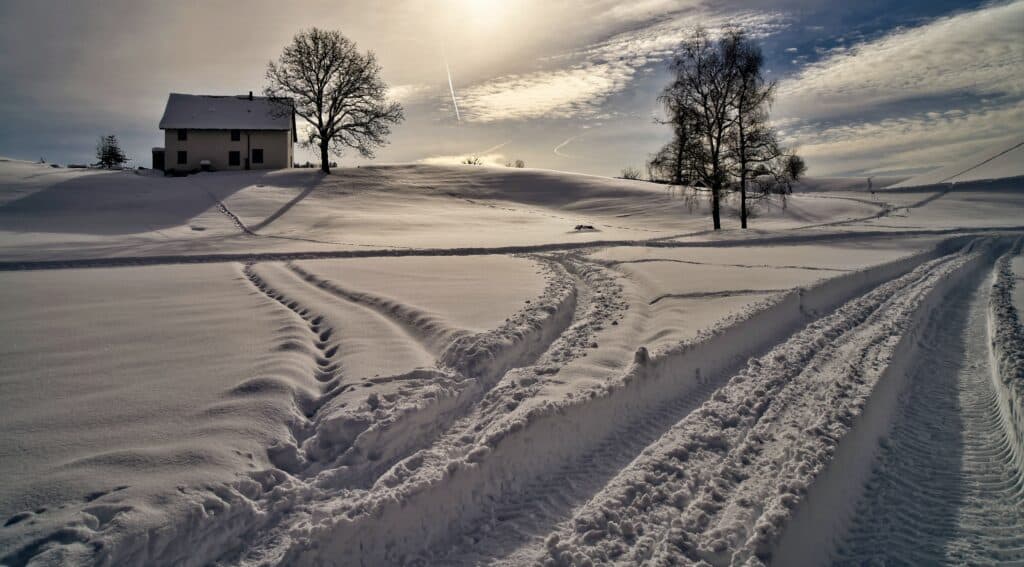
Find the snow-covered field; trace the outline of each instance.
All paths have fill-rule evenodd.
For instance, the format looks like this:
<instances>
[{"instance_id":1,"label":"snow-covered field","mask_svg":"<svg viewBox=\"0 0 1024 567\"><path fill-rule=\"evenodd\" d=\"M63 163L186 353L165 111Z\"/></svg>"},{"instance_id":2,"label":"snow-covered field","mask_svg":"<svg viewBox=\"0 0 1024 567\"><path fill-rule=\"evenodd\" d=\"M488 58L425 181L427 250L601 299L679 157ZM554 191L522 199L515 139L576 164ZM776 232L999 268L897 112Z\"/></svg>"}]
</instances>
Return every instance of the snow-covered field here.
<instances>
[{"instance_id":1,"label":"snow-covered field","mask_svg":"<svg viewBox=\"0 0 1024 567\"><path fill-rule=\"evenodd\" d=\"M1002 155L938 185L932 179L869 191L857 180L809 179L795 195L758 204L750 231L740 231L730 202L724 232L711 233L706 204L679 188L540 170L415 165L343 169L326 178L310 170L205 174L182 178L58 169L5 159L0 166L0 565L689 564L707 564L1024 563L1024 332L1019 314L1024 307L1024 184Z\"/></svg>"}]
</instances>

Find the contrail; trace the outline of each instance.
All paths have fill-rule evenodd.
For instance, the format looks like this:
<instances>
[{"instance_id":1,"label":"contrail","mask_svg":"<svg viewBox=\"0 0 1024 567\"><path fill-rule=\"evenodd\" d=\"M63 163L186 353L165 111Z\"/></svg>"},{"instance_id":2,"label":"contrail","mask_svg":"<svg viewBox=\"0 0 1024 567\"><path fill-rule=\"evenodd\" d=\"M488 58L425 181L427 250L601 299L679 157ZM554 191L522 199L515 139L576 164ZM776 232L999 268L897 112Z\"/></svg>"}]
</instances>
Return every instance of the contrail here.
<instances>
[{"instance_id":1,"label":"contrail","mask_svg":"<svg viewBox=\"0 0 1024 567\"><path fill-rule=\"evenodd\" d=\"M451 74L449 65L446 56L445 59L445 64L449 86L454 107L458 122L461 122L461 117L455 93Z\"/></svg>"},{"instance_id":2,"label":"contrail","mask_svg":"<svg viewBox=\"0 0 1024 567\"><path fill-rule=\"evenodd\" d=\"M496 151L509 144L512 140L509 140L502 143L496 145L492 147L479 152L479 155L486 155Z\"/></svg>"},{"instance_id":3,"label":"contrail","mask_svg":"<svg viewBox=\"0 0 1024 567\"><path fill-rule=\"evenodd\" d=\"M576 136L572 136L556 146L553 150L553 153L559 156L564 157L570 158L575 157L561 152L560 150L581 136L578 135Z\"/></svg>"}]
</instances>

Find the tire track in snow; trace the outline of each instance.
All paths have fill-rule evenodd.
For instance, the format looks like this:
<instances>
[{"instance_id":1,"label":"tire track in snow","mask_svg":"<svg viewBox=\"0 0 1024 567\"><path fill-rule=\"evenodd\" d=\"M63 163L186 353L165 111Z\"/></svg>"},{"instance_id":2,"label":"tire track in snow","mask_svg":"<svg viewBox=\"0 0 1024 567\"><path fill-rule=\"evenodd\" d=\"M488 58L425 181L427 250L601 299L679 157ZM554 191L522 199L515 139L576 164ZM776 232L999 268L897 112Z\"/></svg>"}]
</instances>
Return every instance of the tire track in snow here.
<instances>
[{"instance_id":1,"label":"tire track in snow","mask_svg":"<svg viewBox=\"0 0 1024 567\"><path fill-rule=\"evenodd\" d=\"M777 289L747 289L733 290L711 291L702 291L686 293L670 293L661 295L650 300L649 305L654 305L664 300L670 299L718 298L749 295L768 295L776 293L784 293L790 291L790 289Z\"/></svg>"},{"instance_id":2,"label":"tire track in snow","mask_svg":"<svg viewBox=\"0 0 1024 567\"><path fill-rule=\"evenodd\" d=\"M394 465L446 433L458 419L485 402L486 395L508 369L531 363L549 346L561 338L565 328L571 324L576 293L566 273L547 260L548 284L539 299L533 299L525 309L513 314L500 329L474 334L466 332L450 334L451 341L440 350L438 363L446 368L437 371L437 376L452 374L459 382L446 386L448 393L439 400L430 395L427 403L441 408L426 409L414 408L403 415L392 416L374 433L375 424L370 424L366 431L374 435L363 453L377 451L383 455L365 470L350 475L345 469L351 464L344 454L327 467L318 467L298 475L312 486L311 490L300 491L303 505L296 507L296 512L259 530L240 555L230 555L220 558L224 564L261 564L269 558L281 558L291 545L290 532L310 521L307 505L313 502L328 502L335 498L348 498L354 492L365 491ZM436 329L424 312L383 298L346 289L296 266L288 266L295 280L352 305L371 311L412 333L429 333ZM302 316L311 316L312 311L278 291L271 289L271 297ZM313 432L304 436L309 438L325 425L314 414ZM457 364L443 364L452 356L459 359ZM331 408L329 399L317 407Z\"/></svg>"},{"instance_id":3,"label":"tire track in snow","mask_svg":"<svg viewBox=\"0 0 1024 567\"><path fill-rule=\"evenodd\" d=\"M758 269L774 269L779 270L792 269L814 271L841 272L850 272L855 270L844 268L838 268L820 267L797 265L777 265L761 264L763 265L708 262L704 262L671 258L642 258L631 260L597 261L595 262L608 266L616 266L628 264L653 263L658 263L662 262L671 263L678 263L692 265L747 268Z\"/></svg>"},{"instance_id":4,"label":"tire track in snow","mask_svg":"<svg viewBox=\"0 0 1024 567\"><path fill-rule=\"evenodd\" d=\"M763 559L791 510L849 423L851 409L871 389L895 343L893 338L906 331L908 319L936 283L964 264L960 254L933 262L877 288L810 325L750 365L638 457L635 462L540 546L534 545L534 560L560 565L596 563L643 563L667 564L708 561L714 564L736 564Z\"/></svg>"},{"instance_id":5,"label":"tire track in snow","mask_svg":"<svg viewBox=\"0 0 1024 567\"><path fill-rule=\"evenodd\" d=\"M892 239L892 231L862 231L817 232L802 235L792 234L754 237L750 238L679 241L669 239L682 237L674 236L650 239L590 241L490 247L440 248L411 248L381 247L364 250L326 250L312 251L158 255L93 258L79 258L60 260L12 260L0 261L0 271L75 269L234 262L243 263L326 259L425 256L470 256L504 254L523 254L574 251L604 247L701 248L723 248L785 244L841 242L849 240ZM897 235L902 238L949 235L961 239L983 234L1014 233L1024 232L1024 225L993 227L957 227L938 229L904 230ZM339 245L368 247L363 244L329 243Z\"/></svg>"},{"instance_id":6,"label":"tire track in snow","mask_svg":"<svg viewBox=\"0 0 1024 567\"><path fill-rule=\"evenodd\" d=\"M416 307L369 293L346 288L305 268L290 262L287 267L307 283L328 292L342 300L361 305L374 311L405 329L407 333L436 354L441 352L453 341L470 333L466 330L449 328L435 316Z\"/></svg>"},{"instance_id":7,"label":"tire track in snow","mask_svg":"<svg viewBox=\"0 0 1024 567\"><path fill-rule=\"evenodd\" d=\"M868 563L951 564L1024 564L1024 472L1015 456L1014 441L1000 413L999 393L994 387L986 321L986 293L980 288L969 294L951 296L946 309L932 318L920 343L923 355L901 400L901 411L889 438L884 442L858 508L858 512L836 555L834 565L862 565Z\"/></svg>"},{"instance_id":8,"label":"tire track in snow","mask_svg":"<svg viewBox=\"0 0 1024 567\"><path fill-rule=\"evenodd\" d=\"M571 461L555 472L535 479L518 492L498 502L491 515L498 529L473 530L463 535L462 542L430 559L450 565L524 565L536 562L538 550L543 549L544 539L560 523L572 517L574 512L669 428L707 399L724 380L706 382L691 390L690 395L673 399L638 416L582 458Z\"/></svg>"},{"instance_id":9,"label":"tire track in snow","mask_svg":"<svg viewBox=\"0 0 1024 567\"><path fill-rule=\"evenodd\" d=\"M669 355L633 366L618 386L564 405L544 403L503 423L485 421L483 414L466 420L463 430L467 433L462 452L437 447L419 454L406 466L400 463L377 483L368 502L337 506L332 513L346 515L351 521L325 524L307 536L321 545L299 547L288 556L290 560L316 562L359 544L352 562L479 563L490 560L518 563L544 547L538 536L569 515L622 465L617 462L610 472L601 471L602 456L626 462L637 456L645 440L655 438L710 393L706 388L708 377L730 377L732 368L741 368L747 351L763 352L812 313L841 302L841 298L870 289L869 282L904 272L902 268L884 267L865 279L858 275L831 286L821 287L808 295L792 294L770 307L771 316L748 314L758 322L748 321L766 337L753 340L734 336L742 317L691 345L685 344ZM491 392L513 400L516 393L512 383L506 391ZM536 377L526 376L525 384L536 384ZM569 479L573 485L567 488L562 479Z\"/></svg>"}]
</instances>

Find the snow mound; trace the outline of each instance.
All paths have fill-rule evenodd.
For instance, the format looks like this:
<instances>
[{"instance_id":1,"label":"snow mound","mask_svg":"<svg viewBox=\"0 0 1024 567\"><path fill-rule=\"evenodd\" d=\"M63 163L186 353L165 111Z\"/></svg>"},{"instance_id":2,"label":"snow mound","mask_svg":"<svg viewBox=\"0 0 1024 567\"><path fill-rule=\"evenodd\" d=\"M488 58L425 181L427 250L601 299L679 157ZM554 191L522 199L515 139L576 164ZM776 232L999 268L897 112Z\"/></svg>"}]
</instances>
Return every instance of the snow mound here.
<instances>
[{"instance_id":1,"label":"snow mound","mask_svg":"<svg viewBox=\"0 0 1024 567\"><path fill-rule=\"evenodd\" d=\"M891 188L913 187L949 183L997 179L1024 176L1024 138L1008 144L1002 143L966 158L951 163L943 167L911 178L896 184Z\"/></svg>"},{"instance_id":2,"label":"snow mound","mask_svg":"<svg viewBox=\"0 0 1024 567\"><path fill-rule=\"evenodd\" d=\"M1013 269L1013 259L1021 253L1022 241L1018 240L1014 248L999 259L990 299L990 329L992 348L999 380L1000 408L1015 452L1019 461L1024 462L1024 328L1014 300L1015 290L1020 277Z\"/></svg>"}]
</instances>

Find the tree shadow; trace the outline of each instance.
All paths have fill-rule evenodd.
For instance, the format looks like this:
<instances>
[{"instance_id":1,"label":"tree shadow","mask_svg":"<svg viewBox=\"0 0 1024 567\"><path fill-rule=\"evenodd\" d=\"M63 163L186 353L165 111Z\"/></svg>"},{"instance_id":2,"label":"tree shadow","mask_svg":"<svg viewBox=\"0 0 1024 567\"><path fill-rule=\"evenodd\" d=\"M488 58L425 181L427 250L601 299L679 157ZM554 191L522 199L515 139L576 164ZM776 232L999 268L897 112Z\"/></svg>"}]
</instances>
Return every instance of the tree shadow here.
<instances>
[{"instance_id":1,"label":"tree shadow","mask_svg":"<svg viewBox=\"0 0 1024 567\"><path fill-rule=\"evenodd\" d=\"M258 223L249 227L254 233L270 225L311 194L320 184L323 177L316 173L315 176L309 177L301 184L303 190L279 209Z\"/></svg>"}]
</instances>

